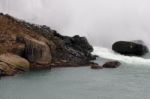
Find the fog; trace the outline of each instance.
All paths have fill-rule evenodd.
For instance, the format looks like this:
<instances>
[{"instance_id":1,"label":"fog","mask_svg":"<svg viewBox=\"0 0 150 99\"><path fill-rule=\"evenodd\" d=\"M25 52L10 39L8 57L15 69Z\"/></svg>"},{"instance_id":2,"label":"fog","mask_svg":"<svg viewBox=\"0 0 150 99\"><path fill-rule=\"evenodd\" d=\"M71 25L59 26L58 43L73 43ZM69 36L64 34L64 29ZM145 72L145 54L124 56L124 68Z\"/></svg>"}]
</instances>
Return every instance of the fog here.
<instances>
[{"instance_id":1,"label":"fog","mask_svg":"<svg viewBox=\"0 0 150 99\"><path fill-rule=\"evenodd\" d=\"M6 13L8 13L16 17L33 23L47 25L54 29L56 29L59 33L70 36L78 34L82 36L86 36L90 42L94 45L102 46L106 47L110 47L112 43L118 40L134 40L139 39L144 40L149 46L150 44L150 1L148 0L0 0L0 11Z\"/></svg>"}]
</instances>

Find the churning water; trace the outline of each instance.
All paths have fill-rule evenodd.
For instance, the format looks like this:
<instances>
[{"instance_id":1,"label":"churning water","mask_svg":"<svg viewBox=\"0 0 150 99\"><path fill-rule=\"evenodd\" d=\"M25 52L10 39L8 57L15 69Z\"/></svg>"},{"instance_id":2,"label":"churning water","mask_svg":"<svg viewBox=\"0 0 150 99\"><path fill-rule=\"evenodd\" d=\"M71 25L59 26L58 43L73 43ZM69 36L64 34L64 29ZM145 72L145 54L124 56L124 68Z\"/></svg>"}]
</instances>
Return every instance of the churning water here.
<instances>
[{"instance_id":1,"label":"churning water","mask_svg":"<svg viewBox=\"0 0 150 99\"><path fill-rule=\"evenodd\" d=\"M94 47L94 52L92 53L101 57L101 58L113 60L117 60L121 62L127 63L131 65L139 66L143 65L146 66L150 66L150 62L149 55L150 57L149 53L142 57L131 56L127 56L121 55L117 53L116 53L110 49L102 47Z\"/></svg>"}]
</instances>

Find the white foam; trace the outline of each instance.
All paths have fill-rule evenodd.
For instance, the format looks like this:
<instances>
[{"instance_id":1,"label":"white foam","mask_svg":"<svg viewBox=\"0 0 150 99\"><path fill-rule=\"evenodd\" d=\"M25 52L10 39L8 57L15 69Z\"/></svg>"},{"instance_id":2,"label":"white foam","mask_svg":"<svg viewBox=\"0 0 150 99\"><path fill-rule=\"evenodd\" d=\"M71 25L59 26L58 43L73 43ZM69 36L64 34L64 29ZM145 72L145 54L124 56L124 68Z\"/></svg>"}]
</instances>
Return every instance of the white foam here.
<instances>
[{"instance_id":1,"label":"white foam","mask_svg":"<svg viewBox=\"0 0 150 99\"><path fill-rule=\"evenodd\" d=\"M108 59L117 60L121 62L122 62L134 65L139 65L150 66L150 59L145 59L141 57L131 56L127 56L121 55L116 53L110 49L101 47L94 47L94 51L93 54L97 55L102 58Z\"/></svg>"}]
</instances>

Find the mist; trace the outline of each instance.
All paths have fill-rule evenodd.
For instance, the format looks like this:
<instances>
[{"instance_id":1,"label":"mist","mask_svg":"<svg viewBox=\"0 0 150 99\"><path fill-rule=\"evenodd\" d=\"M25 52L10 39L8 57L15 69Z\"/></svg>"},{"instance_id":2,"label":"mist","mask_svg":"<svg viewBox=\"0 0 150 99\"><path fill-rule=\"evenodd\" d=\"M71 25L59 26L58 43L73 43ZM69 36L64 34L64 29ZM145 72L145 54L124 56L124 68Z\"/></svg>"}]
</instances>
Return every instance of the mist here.
<instances>
[{"instance_id":1,"label":"mist","mask_svg":"<svg viewBox=\"0 0 150 99\"><path fill-rule=\"evenodd\" d=\"M150 5L150 1L148 0L1 0L0 3L0 12L7 13L16 17L33 23L46 25L51 27L51 28L56 30L60 33L64 35L72 36L78 34L82 36L86 36L91 43L95 46L111 47L112 43L119 40L142 40L146 42L146 44L150 45Z\"/></svg>"}]
</instances>

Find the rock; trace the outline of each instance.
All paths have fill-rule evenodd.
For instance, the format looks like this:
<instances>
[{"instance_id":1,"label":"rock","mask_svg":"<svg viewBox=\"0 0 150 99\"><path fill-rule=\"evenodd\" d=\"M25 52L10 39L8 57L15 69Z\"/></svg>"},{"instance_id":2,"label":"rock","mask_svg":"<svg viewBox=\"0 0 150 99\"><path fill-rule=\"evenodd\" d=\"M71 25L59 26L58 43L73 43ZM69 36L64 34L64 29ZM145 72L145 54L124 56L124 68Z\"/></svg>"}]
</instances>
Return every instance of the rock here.
<instances>
[{"instance_id":1,"label":"rock","mask_svg":"<svg viewBox=\"0 0 150 99\"><path fill-rule=\"evenodd\" d=\"M75 49L84 53L87 54L93 51L93 47L90 45L85 37L80 37L79 35L75 35L75 36L71 38L65 37L64 36L65 40L64 38L65 42L65 44L70 46Z\"/></svg>"},{"instance_id":2,"label":"rock","mask_svg":"<svg viewBox=\"0 0 150 99\"><path fill-rule=\"evenodd\" d=\"M12 53L19 56L23 57L24 55L25 48L25 44L19 43L18 43L14 45L11 51L11 53Z\"/></svg>"},{"instance_id":3,"label":"rock","mask_svg":"<svg viewBox=\"0 0 150 99\"><path fill-rule=\"evenodd\" d=\"M3 75L3 71L1 69L0 71L0 77L4 76Z\"/></svg>"},{"instance_id":4,"label":"rock","mask_svg":"<svg viewBox=\"0 0 150 99\"><path fill-rule=\"evenodd\" d=\"M95 63L93 64L91 64L91 69L102 69L103 67Z\"/></svg>"},{"instance_id":5,"label":"rock","mask_svg":"<svg viewBox=\"0 0 150 99\"><path fill-rule=\"evenodd\" d=\"M29 70L30 66L30 63L25 59L21 57L10 53L8 53L0 55L0 70L3 71L3 75L8 75L8 76L16 74L18 72L26 71Z\"/></svg>"},{"instance_id":6,"label":"rock","mask_svg":"<svg viewBox=\"0 0 150 99\"><path fill-rule=\"evenodd\" d=\"M12 66L12 68L14 68L25 71L29 69L30 65L30 63L25 59L21 57L10 53L8 53L0 55L0 60L1 62L5 62L7 64Z\"/></svg>"},{"instance_id":7,"label":"rock","mask_svg":"<svg viewBox=\"0 0 150 99\"><path fill-rule=\"evenodd\" d=\"M93 51L93 47L90 45L85 37L81 37L77 35L73 37L63 36L62 36L58 34L56 35L55 33L55 36L58 36L56 40L55 38L56 46L57 46L56 49L55 54L54 52L53 57L56 62L61 59L62 60L66 60L68 64L65 64L70 66L72 65L73 66L78 66L89 65L91 60L93 60L97 58L93 55L90 53ZM60 45L57 45L58 44Z\"/></svg>"},{"instance_id":8,"label":"rock","mask_svg":"<svg viewBox=\"0 0 150 99\"><path fill-rule=\"evenodd\" d=\"M17 38L21 41L19 42L25 43L25 53L24 51L25 58L27 58L30 62L34 63L43 64L43 65L51 63L51 55L49 46L44 42L36 40L36 39L26 36L24 37L19 37Z\"/></svg>"},{"instance_id":9,"label":"rock","mask_svg":"<svg viewBox=\"0 0 150 99\"><path fill-rule=\"evenodd\" d=\"M132 42L128 41L119 41L115 43L114 43L112 47L112 49L116 52L124 55L128 55L141 56L147 53L148 53L148 47L141 43L141 41L130 41Z\"/></svg>"},{"instance_id":10,"label":"rock","mask_svg":"<svg viewBox=\"0 0 150 99\"><path fill-rule=\"evenodd\" d=\"M0 63L1 76L14 76L17 72L18 71L20 70L16 70L15 68L12 68L12 65L8 65L8 64L4 62L0 62Z\"/></svg>"},{"instance_id":11,"label":"rock","mask_svg":"<svg viewBox=\"0 0 150 99\"><path fill-rule=\"evenodd\" d=\"M120 66L122 64L120 62L116 61L110 61L112 62L107 62L102 66L105 68L116 68Z\"/></svg>"},{"instance_id":12,"label":"rock","mask_svg":"<svg viewBox=\"0 0 150 99\"><path fill-rule=\"evenodd\" d=\"M59 65L60 67L63 66L71 67L71 66L75 67L82 66L89 66L91 61L92 60L96 59L96 56L92 55L93 48L88 41L86 37L82 37L78 35L72 36L74 37L64 36L62 35L55 30L54 30L47 26L43 25L38 25L29 23L22 20L18 20L18 19L6 14L1 14L0 17L0 38L4 38L0 40L0 45L1 49L0 50L0 54L10 52L18 55L27 59L31 63L31 67L40 69L41 68L48 68L52 64L51 63L55 65L55 67ZM61 62L61 60L65 60L65 62ZM60 63L58 65L57 61L58 62Z\"/></svg>"}]
</instances>

